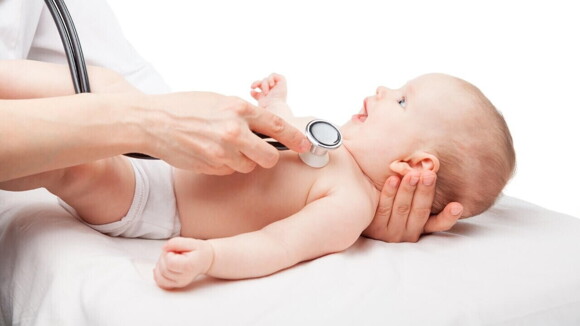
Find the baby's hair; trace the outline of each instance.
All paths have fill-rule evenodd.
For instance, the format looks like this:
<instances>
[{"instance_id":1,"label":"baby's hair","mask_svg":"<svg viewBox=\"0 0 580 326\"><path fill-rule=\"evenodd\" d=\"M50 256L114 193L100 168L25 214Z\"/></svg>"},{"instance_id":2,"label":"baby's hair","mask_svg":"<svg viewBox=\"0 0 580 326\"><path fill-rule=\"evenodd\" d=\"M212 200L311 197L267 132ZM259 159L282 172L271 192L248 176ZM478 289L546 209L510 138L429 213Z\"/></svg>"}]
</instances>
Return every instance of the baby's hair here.
<instances>
[{"instance_id":1,"label":"baby's hair","mask_svg":"<svg viewBox=\"0 0 580 326\"><path fill-rule=\"evenodd\" d=\"M516 161L512 138L504 117L477 87L461 79L457 79L471 97L472 108L479 112L471 125L468 137L464 134L458 133L450 140L438 145L434 151L440 162L440 168L437 174L437 184L435 196L432 208L432 214L438 214L449 202L460 202L464 207L463 217L478 215L493 205L500 193L514 173Z\"/></svg>"}]
</instances>

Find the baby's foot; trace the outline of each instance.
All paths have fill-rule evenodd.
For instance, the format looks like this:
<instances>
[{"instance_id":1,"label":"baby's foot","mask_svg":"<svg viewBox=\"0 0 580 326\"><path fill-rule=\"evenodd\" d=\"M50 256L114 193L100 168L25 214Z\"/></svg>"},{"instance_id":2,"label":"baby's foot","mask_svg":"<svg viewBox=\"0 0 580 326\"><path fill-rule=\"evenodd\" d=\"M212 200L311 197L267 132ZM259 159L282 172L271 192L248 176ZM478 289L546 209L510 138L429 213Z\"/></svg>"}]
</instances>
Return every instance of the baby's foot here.
<instances>
[{"instance_id":1,"label":"baby's foot","mask_svg":"<svg viewBox=\"0 0 580 326\"><path fill-rule=\"evenodd\" d=\"M285 78L281 75L274 73L262 80L255 81L251 86L252 89L251 94L253 98L257 100L260 107L266 108L274 103L278 101L285 103L287 95L287 87Z\"/></svg>"},{"instance_id":2,"label":"baby's foot","mask_svg":"<svg viewBox=\"0 0 580 326\"><path fill-rule=\"evenodd\" d=\"M189 238L178 237L169 240L163 247L163 251L154 270L154 278L159 287L166 289L171 289L184 287L191 283L198 275L207 273L213 261L213 250L210 243L206 241Z\"/></svg>"}]
</instances>

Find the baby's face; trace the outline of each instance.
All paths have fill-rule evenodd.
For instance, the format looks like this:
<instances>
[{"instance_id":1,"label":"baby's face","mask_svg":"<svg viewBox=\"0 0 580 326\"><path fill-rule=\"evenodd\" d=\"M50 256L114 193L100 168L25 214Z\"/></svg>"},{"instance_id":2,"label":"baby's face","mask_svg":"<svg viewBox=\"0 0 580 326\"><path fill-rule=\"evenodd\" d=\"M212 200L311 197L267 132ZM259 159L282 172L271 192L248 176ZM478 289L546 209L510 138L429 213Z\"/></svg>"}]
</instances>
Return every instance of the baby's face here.
<instances>
[{"instance_id":1,"label":"baby's face","mask_svg":"<svg viewBox=\"0 0 580 326\"><path fill-rule=\"evenodd\" d=\"M354 149L355 155L362 150L362 157L368 157L370 152L374 158L369 159L380 160L383 165L386 159L392 161L402 159L425 146L431 140L442 141L449 138L456 130L464 128L469 117L475 114L468 102L470 98L461 81L449 76L441 74L431 74L422 76L410 81L400 89L390 89L381 86L377 88L375 95L365 98L363 108L342 128L345 144L350 148Z\"/></svg>"}]
</instances>

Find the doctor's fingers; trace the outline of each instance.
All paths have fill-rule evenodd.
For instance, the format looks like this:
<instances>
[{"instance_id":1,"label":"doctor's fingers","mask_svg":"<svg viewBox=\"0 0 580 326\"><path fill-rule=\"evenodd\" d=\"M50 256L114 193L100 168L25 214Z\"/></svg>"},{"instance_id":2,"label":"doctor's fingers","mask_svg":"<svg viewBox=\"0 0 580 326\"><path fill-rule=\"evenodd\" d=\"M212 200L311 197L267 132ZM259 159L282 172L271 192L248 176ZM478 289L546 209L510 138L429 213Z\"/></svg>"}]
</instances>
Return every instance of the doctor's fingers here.
<instances>
[{"instance_id":1,"label":"doctor's fingers","mask_svg":"<svg viewBox=\"0 0 580 326\"><path fill-rule=\"evenodd\" d=\"M251 130L268 136L278 141L286 146L291 150L301 153L310 150L311 145L304 133L280 117L273 113L262 108L256 108L255 114L247 118L247 120Z\"/></svg>"},{"instance_id":2,"label":"doctor's fingers","mask_svg":"<svg viewBox=\"0 0 580 326\"><path fill-rule=\"evenodd\" d=\"M204 156L207 163L218 168L226 166L240 172L251 172L256 164L266 168L274 166L278 162L279 154L277 150L252 132L256 131L267 135L280 134L284 137L289 138L286 134L293 129L287 122L262 108L254 106L242 100L230 99L228 113L210 121L204 126L202 135L197 131L192 134L192 147L200 147L198 152Z\"/></svg>"},{"instance_id":3,"label":"doctor's fingers","mask_svg":"<svg viewBox=\"0 0 580 326\"><path fill-rule=\"evenodd\" d=\"M242 145L241 148L224 149L224 155L216 158L215 157L213 162L209 162L206 174L223 175L230 174L234 172L248 173L254 170L257 164L250 158L249 158L241 152L244 148ZM279 155L276 152L275 155Z\"/></svg>"},{"instance_id":4,"label":"doctor's fingers","mask_svg":"<svg viewBox=\"0 0 580 326\"><path fill-rule=\"evenodd\" d=\"M407 221L407 232L404 241L413 242L417 242L424 231L425 226L430 216L434 197L435 196L436 174L431 171L423 171L421 174L414 193L410 211Z\"/></svg>"},{"instance_id":5,"label":"doctor's fingers","mask_svg":"<svg viewBox=\"0 0 580 326\"><path fill-rule=\"evenodd\" d=\"M463 206L459 203L455 202L451 202L438 214L430 217L425 225L424 230L425 233L442 232L450 230L457 222L460 219L463 212Z\"/></svg>"},{"instance_id":6,"label":"doctor's fingers","mask_svg":"<svg viewBox=\"0 0 580 326\"><path fill-rule=\"evenodd\" d=\"M420 176L418 172L413 171L406 174L403 178L396 194L390 219L389 220L387 228L387 235L389 238L389 242L397 242L408 241L408 223L415 192Z\"/></svg>"},{"instance_id":7,"label":"doctor's fingers","mask_svg":"<svg viewBox=\"0 0 580 326\"><path fill-rule=\"evenodd\" d=\"M398 176L390 176L386 181L380 193L379 202L372 221L363 234L366 236L374 239L388 242L389 240L386 236L387 227L392 211L394 200L400 180Z\"/></svg>"},{"instance_id":8,"label":"doctor's fingers","mask_svg":"<svg viewBox=\"0 0 580 326\"><path fill-rule=\"evenodd\" d=\"M191 170L200 173L214 175L225 175L233 173L234 171L245 173L252 171L255 167L256 163L247 157L241 152L244 148L253 138L257 138L244 123L227 122L215 123L210 126L204 136L195 135L185 142L184 151L180 151L186 159L187 163L178 165L170 161L167 162L179 168ZM266 150L272 150L268 144L263 142ZM275 155L277 160L278 153L274 150L271 155Z\"/></svg>"},{"instance_id":9,"label":"doctor's fingers","mask_svg":"<svg viewBox=\"0 0 580 326\"><path fill-rule=\"evenodd\" d=\"M187 148L191 151L178 155L174 153L181 153L181 149L171 152L173 155L167 158L160 157L175 167L196 172L198 173L212 175L227 175L235 172L236 171L221 162L217 163L211 162L207 157L207 152L194 148ZM198 153L198 152L204 153L204 156Z\"/></svg>"},{"instance_id":10,"label":"doctor's fingers","mask_svg":"<svg viewBox=\"0 0 580 326\"><path fill-rule=\"evenodd\" d=\"M262 139L250 131L249 128L240 128L235 134L235 136L229 135L218 140L208 140L203 152L206 155L204 159L208 166L208 170L213 171L235 171L243 173L248 173L254 170L257 165L268 168L276 164L280 155L277 150Z\"/></svg>"},{"instance_id":11,"label":"doctor's fingers","mask_svg":"<svg viewBox=\"0 0 580 326\"><path fill-rule=\"evenodd\" d=\"M172 166L178 168L204 174L219 175L226 175L235 172L221 162L217 162L216 155L220 146L214 139L215 138L208 135L210 133L200 131L192 132L183 128L171 128L169 133L162 134L157 143L151 144L151 149L145 153L165 161Z\"/></svg>"}]
</instances>

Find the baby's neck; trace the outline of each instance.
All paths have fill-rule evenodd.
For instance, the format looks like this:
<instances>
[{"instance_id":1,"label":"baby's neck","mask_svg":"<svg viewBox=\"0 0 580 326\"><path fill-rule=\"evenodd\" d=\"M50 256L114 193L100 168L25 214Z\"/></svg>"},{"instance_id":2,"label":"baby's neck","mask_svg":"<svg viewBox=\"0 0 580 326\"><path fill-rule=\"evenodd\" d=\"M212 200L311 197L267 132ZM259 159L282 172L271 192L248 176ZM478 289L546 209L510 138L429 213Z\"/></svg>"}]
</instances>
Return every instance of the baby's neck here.
<instances>
[{"instance_id":1,"label":"baby's neck","mask_svg":"<svg viewBox=\"0 0 580 326\"><path fill-rule=\"evenodd\" d=\"M348 143L344 143L343 146L345 153L351 157L358 167L362 172L369 180L373 184L377 190L381 191L388 177L395 174L388 168L388 164L377 164L374 161L372 165L368 163L368 155L363 155L349 148Z\"/></svg>"}]
</instances>

